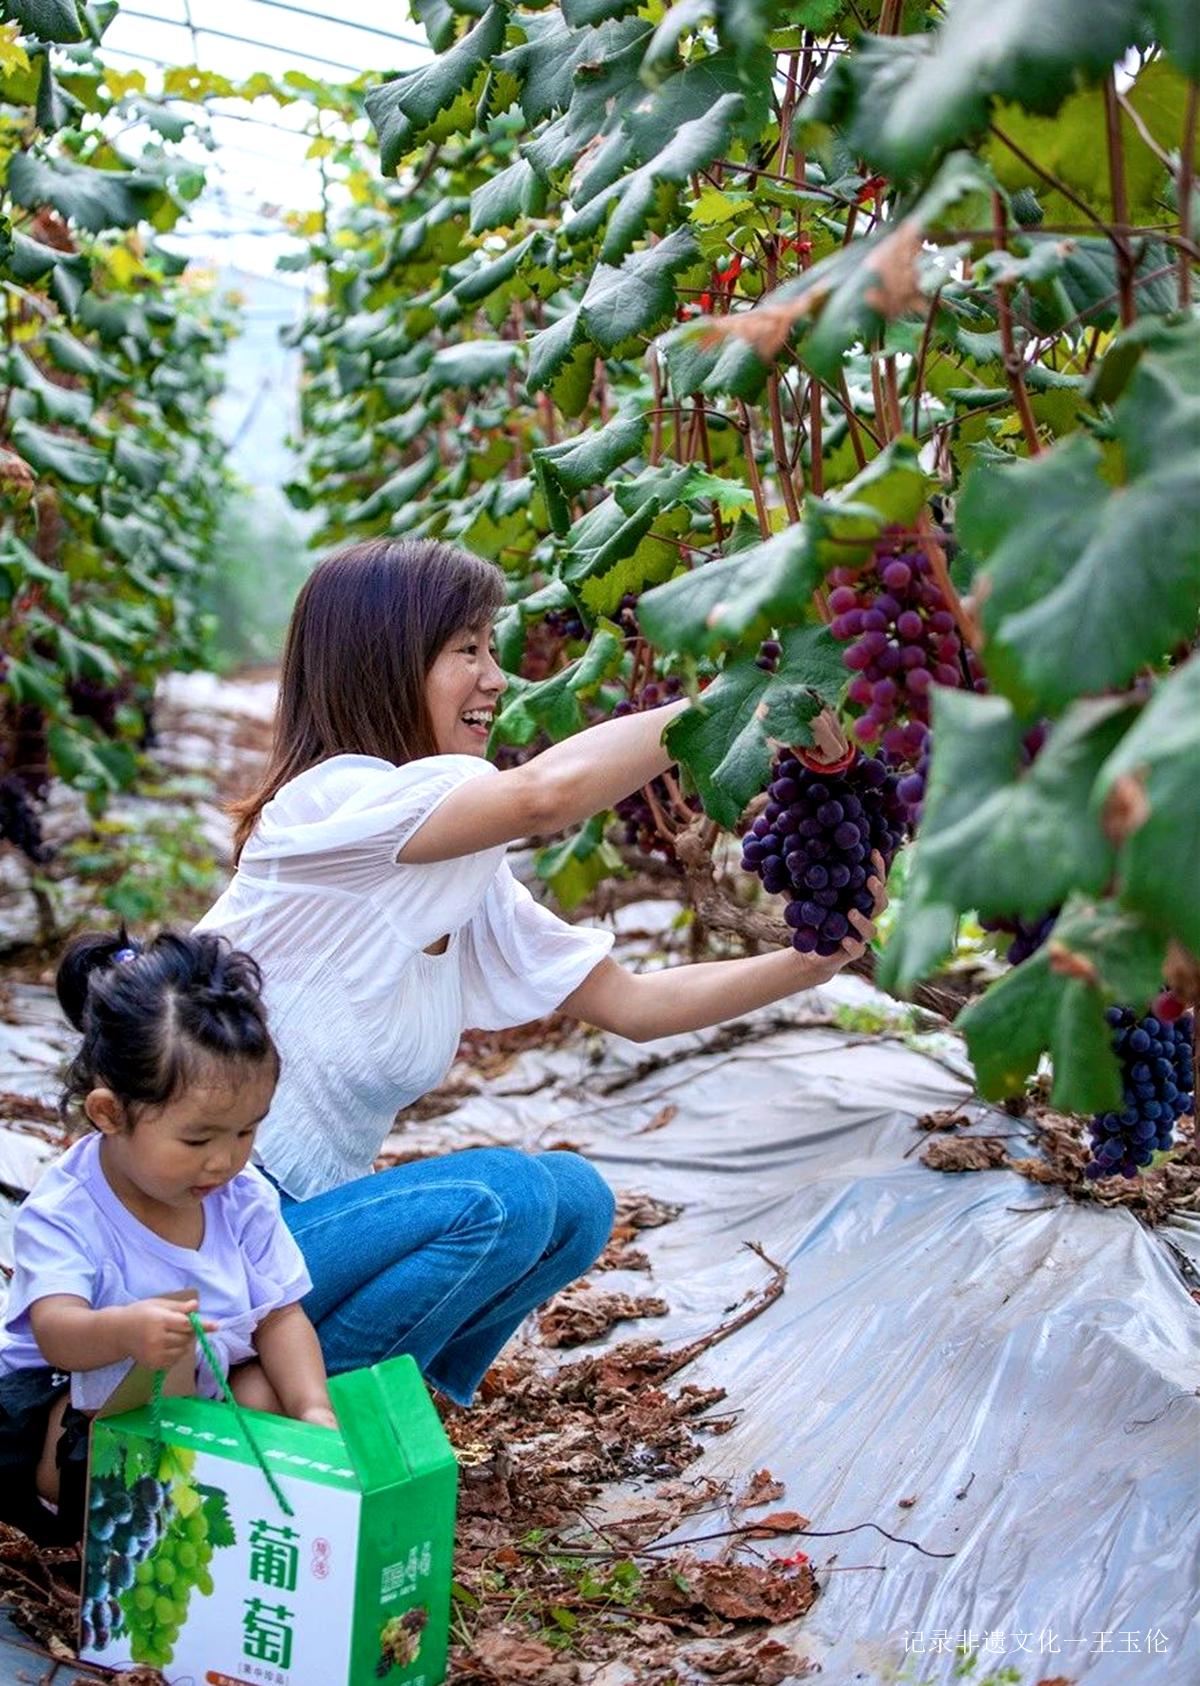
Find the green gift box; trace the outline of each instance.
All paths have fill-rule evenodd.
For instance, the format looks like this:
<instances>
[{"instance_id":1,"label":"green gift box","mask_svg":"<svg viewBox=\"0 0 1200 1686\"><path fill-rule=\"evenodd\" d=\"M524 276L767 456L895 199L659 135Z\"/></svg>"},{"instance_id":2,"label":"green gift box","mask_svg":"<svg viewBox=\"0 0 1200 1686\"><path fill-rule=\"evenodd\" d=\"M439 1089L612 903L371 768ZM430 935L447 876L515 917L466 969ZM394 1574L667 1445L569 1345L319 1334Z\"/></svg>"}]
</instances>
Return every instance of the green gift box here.
<instances>
[{"instance_id":1,"label":"green gift box","mask_svg":"<svg viewBox=\"0 0 1200 1686\"><path fill-rule=\"evenodd\" d=\"M92 1426L79 1657L112 1668L150 1663L176 1686L373 1686L437 1686L445 1678L457 1478L455 1458L413 1359L404 1356L329 1381L339 1431L251 1410L241 1414L293 1515L280 1506L230 1405L196 1398L169 1398L97 1420Z\"/></svg>"}]
</instances>

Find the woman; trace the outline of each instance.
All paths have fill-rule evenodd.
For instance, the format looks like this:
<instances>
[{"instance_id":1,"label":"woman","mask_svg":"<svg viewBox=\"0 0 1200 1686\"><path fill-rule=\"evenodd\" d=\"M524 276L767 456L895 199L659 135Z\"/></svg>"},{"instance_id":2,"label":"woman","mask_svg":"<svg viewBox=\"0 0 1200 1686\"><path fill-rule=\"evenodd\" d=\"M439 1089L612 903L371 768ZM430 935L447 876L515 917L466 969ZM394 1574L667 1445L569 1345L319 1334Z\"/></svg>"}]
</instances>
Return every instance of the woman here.
<instances>
[{"instance_id":1,"label":"woman","mask_svg":"<svg viewBox=\"0 0 1200 1686\"><path fill-rule=\"evenodd\" d=\"M509 842L575 825L650 781L670 765L662 730L686 703L600 723L507 772L484 759L495 706L507 682L491 651L491 625L505 598L503 574L490 564L440 543L381 541L353 545L321 562L299 592L286 641L272 748L260 787L234 805L236 878L197 928L220 931L257 958L283 1073L256 1145L256 1159L280 1189L285 1216L315 1284L305 1303L332 1374L409 1351L429 1381L465 1405L494 1357L525 1315L591 1266L610 1234L614 1200L600 1176L576 1153L475 1149L370 1174L396 1112L443 1079L465 1028L502 1028L557 1010L639 1042L718 1023L827 980L871 939L873 924L853 913L856 931L833 960L782 952L635 976L609 958L612 934L566 923L534 901L504 863Z\"/></svg>"}]
</instances>

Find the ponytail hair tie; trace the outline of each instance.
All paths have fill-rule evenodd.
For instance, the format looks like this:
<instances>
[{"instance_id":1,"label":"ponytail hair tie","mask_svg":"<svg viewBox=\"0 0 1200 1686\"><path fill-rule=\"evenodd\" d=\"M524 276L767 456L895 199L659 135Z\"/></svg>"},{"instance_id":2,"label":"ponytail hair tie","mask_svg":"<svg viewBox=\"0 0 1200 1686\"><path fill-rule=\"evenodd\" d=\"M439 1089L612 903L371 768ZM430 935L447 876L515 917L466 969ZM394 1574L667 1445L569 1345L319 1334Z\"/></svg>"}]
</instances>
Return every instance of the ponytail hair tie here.
<instances>
[{"instance_id":1,"label":"ponytail hair tie","mask_svg":"<svg viewBox=\"0 0 1200 1686\"><path fill-rule=\"evenodd\" d=\"M124 947L111 954L111 964L121 964L136 959L139 955L140 951L131 947Z\"/></svg>"}]
</instances>

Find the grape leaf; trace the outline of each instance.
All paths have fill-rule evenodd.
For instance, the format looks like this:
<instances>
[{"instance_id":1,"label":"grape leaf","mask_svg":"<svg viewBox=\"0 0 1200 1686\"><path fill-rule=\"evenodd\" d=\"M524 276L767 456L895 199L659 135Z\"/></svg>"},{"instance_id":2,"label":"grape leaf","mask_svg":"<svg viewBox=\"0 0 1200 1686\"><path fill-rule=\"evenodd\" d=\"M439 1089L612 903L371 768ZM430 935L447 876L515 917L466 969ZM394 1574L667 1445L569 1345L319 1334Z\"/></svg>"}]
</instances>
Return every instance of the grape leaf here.
<instances>
[{"instance_id":1,"label":"grape leaf","mask_svg":"<svg viewBox=\"0 0 1200 1686\"><path fill-rule=\"evenodd\" d=\"M574 243L599 231L610 208L614 208L601 244L601 257L607 263L617 263L648 228L660 187L678 188L725 151L744 105L740 93L723 94L706 114L681 125L650 161L598 193L581 212L563 226Z\"/></svg>"},{"instance_id":2,"label":"grape leaf","mask_svg":"<svg viewBox=\"0 0 1200 1686\"><path fill-rule=\"evenodd\" d=\"M570 524L569 499L587 489L605 483L617 467L640 451L647 424L643 416L615 416L605 427L553 445L534 450L531 454L537 483L544 497L554 531L564 535Z\"/></svg>"},{"instance_id":3,"label":"grape leaf","mask_svg":"<svg viewBox=\"0 0 1200 1686\"><path fill-rule=\"evenodd\" d=\"M834 126L847 147L893 181L909 181L920 175L944 150L984 130L993 98L1007 99L1035 112L1052 113L1077 86L1081 75L1103 76L1141 34L1140 8L1129 0L1010 0L1000 8L991 0L956 0L938 30L894 37L862 36L853 52L839 56L818 90L800 107L799 120Z\"/></svg>"},{"instance_id":4,"label":"grape leaf","mask_svg":"<svg viewBox=\"0 0 1200 1686\"><path fill-rule=\"evenodd\" d=\"M1061 1111L1093 1113L1121 1105L1121 1080L1104 1011L1115 1002L1141 1012L1161 987L1164 941L1111 901L1092 902L1073 895L1058 918L1051 941L1019 966L1013 968L961 1014L956 1024L965 1035L982 1096L993 1100L1021 1094L1045 1050L1049 1050L1055 1068L1050 1103Z\"/></svg>"},{"instance_id":5,"label":"grape leaf","mask_svg":"<svg viewBox=\"0 0 1200 1686\"><path fill-rule=\"evenodd\" d=\"M432 357L422 389L423 395L429 397L446 389L465 387L477 390L503 379L507 372L521 359L521 347L513 341L472 339L442 347Z\"/></svg>"},{"instance_id":6,"label":"grape leaf","mask_svg":"<svg viewBox=\"0 0 1200 1686\"><path fill-rule=\"evenodd\" d=\"M393 174L401 161L442 113L463 93L476 94L487 66L503 45L509 10L503 1L491 6L480 22L460 41L420 68L366 91L365 108L377 132L384 174Z\"/></svg>"},{"instance_id":7,"label":"grape leaf","mask_svg":"<svg viewBox=\"0 0 1200 1686\"><path fill-rule=\"evenodd\" d=\"M1200 656L1194 656L1159 684L1141 716L1114 751L1100 773L1096 794L1097 810L1108 799L1118 781L1133 781L1143 794L1149 812L1121 845L1117 864L1119 901L1180 941L1192 952L1200 955L1200 779Z\"/></svg>"},{"instance_id":8,"label":"grape leaf","mask_svg":"<svg viewBox=\"0 0 1200 1686\"><path fill-rule=\"evenodd\" d=\"M208 1525L208 1542L214 1550L230 1547L237 1543L236 1532L229 1512L227 1495L223 1490L206 1484L198 1484L197 1491L201 1496L203 1513Z\"/></svg>"},{"instance_id":9,"label":"grape leaf","mask_svg":"<svg viewBox=\"0 0 1200 1686\"><path fill-rule=\"evenodd\" d=\"M873 543L886 526L909 525L924 502L928 482L911 440L897 439L833 498L807 498L802 519L750 548L702 566L647 593L639 604L639 620L652 642L702 655L761 639L771 625L795 624L806 612L808 601L828 570L837 565L854 566L868 557Z\"/></svg>"},{"instance_id":10,"label":"grape leaf","mask_svg":"<svg viewBox=\"0 0 1200 1686\"><path fill-rule=\"evenodd\" d=\"M593 272L579 309L579 323L600 352L609 353L636 336L652 332L672 313L675 303L674 275L700 258L699 249L690 231L684 226L654 245L629 256L618 269L600 262Z\"/></svg>"},{"instance_id":11,"label":"grape leaf","mask_svg":"<svg viewBox=\"0 0 1200 1686\"><path fill-rule=\"evenodd\" d=\"M109 461L107 456L89 445L67 435L54 432L19 418L12 426L13 443L25 459L38 473L53 475L73 485L99 485L109 474Z\"/></svg>"},{"instance_id":12,"label":"grape leaf","mask_svg":"<svg viewBox=\"0 0 1200 1686\"><path fill-rule=\"evenodd\" d=\"M543 681L529 683L510 676L510 686L494 725L495 741L527 744L543 728L555 742L571 735L585 724L580 698L590 696L603 681L614 676L619 669L624 648L624 636L609 622L599 621L583 656Z\"/></svg>"},{"instance_id":13,"label":"grape leaf","mask_svg":"<svg viewBox=\"0 0 1200 1686\"><path fill-rule=\"evenodd\" d=\"M545 207L547 193L546 184L524 157L517 159L503 170L487 177L483 183L472 191L470 198L470 233L479 234L495 228L514 226L522 215L538 215Z\"/></svg>"},{"instance_id":14,"label":"grape leaf","mask_svg":"<svg viewBox=\"0 0 1200 1686\"><path fill-rule=\"evenodd\" d=\"M578 831L558 843L537 851L534 856L534 868L539 878L549 885L562 908L568 913L583 900L606 878L628 876L620 853L604 836L612 816L605 812L593 817Z\"/></svg>"},{"instance_id":15,"label":"grape leaf","mask_svg":"<svg viewBox=\"0 0 1200 1686\"><path fill-rule=\"evenodd\" d=\"M1031 767L1022 767L1021 742L1026 728L1005 698L936 687L933 700L933 754L916 858L899 924L928 897L962 912L1034 918L1062 904L1070 890L1101 893L1111 876L1114 853L1096 818L1085 818L1099 769L1129 724L1132 706L1124 699L1091 699L1075 704L1054 729Z\"/></svg>"},{"instance_id":16,"label":"grape leaf","mask_svg":"<svg viewBox=\"0 0 1200 1686\"><path fill-rule=\"evenodd\" d=\"M750 658L729 662L686 712L674 719L665 737L668 746L693 777L705 811L722 826L733 828L749 800L765 788L776 744L804 745L811 741L809 723L829 701L839 698L846 677L840 650L825 627L805 626L788 631L782 636L783 651L776 673L765 672Z\"/></svg>"},{"instance_id":17,"label":"grape leaf","mask_svg":"<svg viewBox=\"0 0 1200 1686\"><path fill-rule=\"evenodd\" d=\"M85 39L78 0L7 0L4 10L6 14L20 24L22 31L41 40L59 43L77 43Z\"/></svg>"},{"instance_id":18,"label":"grape leaf","mask_svg":"<svg viewBox=\"0 0 1200 1686\"><path fill-rule=\"evenodd\" d=\"M129 228L150 217L165 202L160 183L132 170L94 168L59 157L44 158L27 151L14 153L8 165L8 189L15 203L34 209L43 204L51 205L64 217L93 233L116 228Z\"/></svg>"},{"instance_id":19,"label":"grape leaf","mask_svg":"<svg viewBox=\"0 0 1200 1686\"><path fill-rule=\"evenodd\" d=\"M1141 668L1195 635L1200 589L1200 553L1193 540L1200 513L1200 329L1192 325L1164 331L1141 358L1114 413L1113 430L1123 450L1117 486L1108 485L1101 448L1091 439L1076 435L1032 459L1005 464L981 461L967 476L959 503L958 528L964 544L980 565L987 669L994 687L1009 696L1022 713L1057 712L1075 696L1122 686Z\"/></svg>"}]
</instances>

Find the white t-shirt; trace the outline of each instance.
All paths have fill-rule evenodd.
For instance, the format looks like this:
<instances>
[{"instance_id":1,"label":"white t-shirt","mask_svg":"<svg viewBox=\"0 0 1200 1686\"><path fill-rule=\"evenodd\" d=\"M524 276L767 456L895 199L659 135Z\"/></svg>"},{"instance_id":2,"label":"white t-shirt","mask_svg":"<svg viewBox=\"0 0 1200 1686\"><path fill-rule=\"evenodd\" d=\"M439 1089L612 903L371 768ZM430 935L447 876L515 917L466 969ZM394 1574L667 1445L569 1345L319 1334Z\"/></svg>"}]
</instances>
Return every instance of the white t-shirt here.
<instances>
[{"instance_id":1,"label":"white t-shirt","mask_svg":"<svg viewBox=\"0 0 1200 1686\"><path fill-rule=\"evenodd\" d=\"M281 1218L278 1193L252 1165L203 1200L204 1235L196 1250L175 1245L143 1225L113 1192L100 1165L100 1135L92 1133L78 1141L44 1173L17 1213L14 1232L15 1268L0 1336L0 1374L47 1364L33 1338L28 1309L37 1300L56 1294L79 1296L95 1309L124 1305L182 1288L198 1289L200 1314L221 1324L208 1338L224 1370L254 1357L253 1331L268 1312L302 1299L312 1286L300 1249ZM71 1375L72 1403L81 1410L94 1410L103 1405L132 1364L124 1359L112 1365ZM197 1390L205 1397L219 1397L219 1389L203 1359L197 1365Z\"/></svg>"},{"instance_id":2,"label":"white t-shirt","mask_svg":"<svg viewBox=\"0 0 1200 1686\"><path fill-rule=\"evenodd\" d=\"M270 1112L259 1128L254 1156L290 1195L303 1199L368 1173L398 1111L439 1083L452 1063L464 1028L497 1029L527 1022L556 1009L610 951L613 933L567 923L538 903L511 874L502 844L464 857L419 866L396 862L397 850L442 801L468 779L499 775L492 763L466 754L428 757L398 766L379 757L341 753L289 781L265 806L229 887L195 928L223 934L256 959L264 974L264 999L283 1068ZM422 952L447 933L451 942L440 956Z\"/></svg>"}]
</instances>

